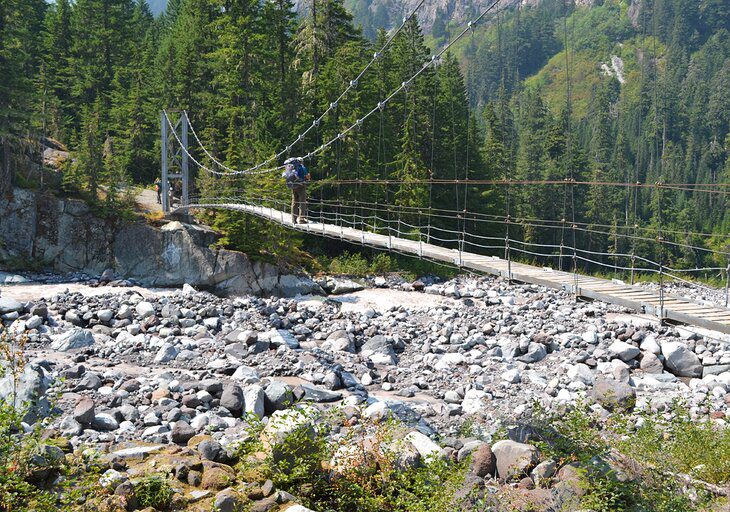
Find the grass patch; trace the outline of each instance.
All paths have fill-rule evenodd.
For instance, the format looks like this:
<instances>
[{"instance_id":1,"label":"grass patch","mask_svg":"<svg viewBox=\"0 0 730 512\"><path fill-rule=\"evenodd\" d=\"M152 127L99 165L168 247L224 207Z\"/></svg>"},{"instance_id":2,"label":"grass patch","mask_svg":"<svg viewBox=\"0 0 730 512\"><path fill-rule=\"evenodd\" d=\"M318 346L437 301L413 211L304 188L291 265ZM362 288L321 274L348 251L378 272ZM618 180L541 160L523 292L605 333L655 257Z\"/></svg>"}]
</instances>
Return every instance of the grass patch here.
<instances>
[{"instance_id":1,"label":"grass patch","mask_svg":"<svg viewBox=\"0 0 730 512\"><path fill-rule=\"evenodd\" d=\"M692 419L686 406L677 402L669 415L644 413L637 423L631 416L615 415L602 423L583 403L561 413L547 413L538 407L531 421L540 438L536 444L543 455L559 461L559 465L574 463L579 469L580 483L583 493L580 502L582 508L598 512L631 511L683 512L711 510L715 507L727 506L727 499L716 491L730 484L730 427L715 422L709 419Z\"/></svg>"},{"instance_id":2,"label":"grass patch","mask_svg":"<svg viewBox=\"0 0 730 512\"><path fill-rule=\"evenodd\" d=\"M159 510L163 510L168 508L173 498L174 492L170 484L167 479L159 475L150 475L143 478L134 484L135 495L141 508L152 507Z\"/></svg>"}]
</instances>

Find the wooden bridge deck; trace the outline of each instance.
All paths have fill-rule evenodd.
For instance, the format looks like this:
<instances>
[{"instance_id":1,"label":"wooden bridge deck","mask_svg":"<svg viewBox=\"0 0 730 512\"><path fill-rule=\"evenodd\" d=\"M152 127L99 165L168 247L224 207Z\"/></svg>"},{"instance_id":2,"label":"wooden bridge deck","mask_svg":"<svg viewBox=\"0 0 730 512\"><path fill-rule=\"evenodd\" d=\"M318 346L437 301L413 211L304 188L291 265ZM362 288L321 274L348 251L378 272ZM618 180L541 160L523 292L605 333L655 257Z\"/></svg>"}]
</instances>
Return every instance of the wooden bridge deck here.
<instances>
[{"instance_id":1,"label":"wooden bridge deck","mask_svg":"<svg viewBox=\"0 0 730 512\"><path fill-rule=\"evenodd\" d=\"M212 204L208 205L191 205L191 207L210 207L244 211L276 222L293 229L361 244L392 250L463 267L478 272L499 276L521 282L541 285L549 288L566 290L578 296L623 306L641 312L654 315L662 319L695 326L730 334L730 309L703 305L687 298L665 294L663 308L658 293L640 287L623 284L608 280L519 263L511 262L501 258L459 251L424 242L414 241L326 223L312 222L305 224L292 224L290 214L272 208L243 204Z\"/></svg>"}]
</instances>

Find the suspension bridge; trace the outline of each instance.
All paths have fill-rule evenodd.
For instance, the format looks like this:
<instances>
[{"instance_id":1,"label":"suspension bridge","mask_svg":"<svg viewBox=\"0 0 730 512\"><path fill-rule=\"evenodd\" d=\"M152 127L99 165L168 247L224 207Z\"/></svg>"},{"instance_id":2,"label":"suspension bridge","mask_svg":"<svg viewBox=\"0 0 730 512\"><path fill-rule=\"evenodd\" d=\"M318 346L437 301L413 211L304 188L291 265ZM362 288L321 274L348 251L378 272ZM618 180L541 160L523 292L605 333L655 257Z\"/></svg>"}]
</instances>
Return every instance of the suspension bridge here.
<instances>
[{"instance_id":1,"label":"suspension bridge","mask_svg":"<svg viewBox=\"0 0 730 512\"><path fill-rule=\"evenodd\" d=\"M718 234L678 232L629 224L621 227L582 224L565 216L567 197L573 197L576 187L587 185L625 188L627 195L642 188L728 195L730 190L705 184L579 182L568 176L563 180L521 181L504 178L500 180L474 180L466 176L452 180L365 180L354 176L316 181L319 187L338 187L336 199L309 198L309 223L294 223L280 194L256 195L251 192L191 195L191 167L220 179L234 179L278 172L285 166L277 164L321 124L385 52L393 40L423 4L421 0L368 63L329 107L289 144L268 158L248 168L236 169L221 162L207 149L194 129L186 111L163 111L161 118L163 208L165 212L195 208L241 211L298 231L407 255L455 266L466 271L499 276L512 281L535 284L572 293L578 298L603 301L655 316L662 321L685 324L730 334L730 253L689 244L683 240L685 235L714 236ZM387 187L398 186L453 187L457 196L462 186L465 199L470 186L506 188L506 211L503 216L468 210L466 201L450 210L427 207L407 207L388 200ZM501 2L497 0L478 15L452 40L423 64L419 70L349 126L345 127L335 136L301 157L305 162L344 143L361 128L367 119L382 112L398 94L407 92L410 85L427 69L437 65L448 49L476 28ZM564 213L561 219L523 219L511 216L509 190L521 186L552 186L564 190ZM667 247L710 253L713 261L725 262L724 266L672 268L664 261L663 254ZM632 249L627 252L600 252L576 245L577 233L625 239ZM560 243L539 243L517 237L518 231L526 226L559 232ZM366 186L385 187L384 201L367 202L358 194ZM613 280L579 274L579 266L597 268L616 276ZM636 248L639 243L656 245L659 262L640 254ZM178 204L173 204L167 188L170 178L181 181ZM652 286L638 285L636 279L652 275L659 283ZM698 277L724 282L724 290L707 286ZM355 187L350 200L342 196L340 187ZM503 235L498 236L484 226L499 226ZM548 262L548 266L528 265L525 260ZM500 8L505 9L516 2L507 2Z\"/></svg>"}]
</instances>

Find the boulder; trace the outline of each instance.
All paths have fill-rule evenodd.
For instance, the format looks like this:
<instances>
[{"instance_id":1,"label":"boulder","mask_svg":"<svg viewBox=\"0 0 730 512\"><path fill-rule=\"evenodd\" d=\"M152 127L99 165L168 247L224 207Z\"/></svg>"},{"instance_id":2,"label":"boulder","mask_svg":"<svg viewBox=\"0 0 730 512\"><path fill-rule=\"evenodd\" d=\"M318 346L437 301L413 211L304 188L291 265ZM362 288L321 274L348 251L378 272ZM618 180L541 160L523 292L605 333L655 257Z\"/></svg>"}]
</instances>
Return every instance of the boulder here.
<instances>
[{"instance_id":1,"label":"boulder","mask_svg":"<svg viewBox=\"0 0 730 512\"><path fill-rule=\"evenodd\" d=\"M528 350L524 355L517 357L517 360L528 364L538 362L545 358L547 354L546 346L541 343L530 342L528 346Z\"/></svg>"},{"instance_id":2,"label":"boulder","mask_svg":"<svg viewBox=\"0 0 730 512\"><path fill-rule=\"evenodd\" d=\"M419 431L411 431L404 438L406 441L411 443L418 452L423 460L433 460L438 457L441 451L441 447Z\"/></svg>"},{"instance_id":3,"label":"boulder","mask_svg":"<svg viewBox=\"0 0 730 512\"><path fill-rule=\"evenodd\" d=\"M300 386L304 393L303 399L319 403L335 402L342 398L342 394L338 392L334 392L321 388L305 384Z\"/></svg>"},{"instance_id":4,"label":"boulder","mask_svg":"<svg viewBox=\"0 0 730 512\"><path fill-rule=\"evenodd\" d=\"M636 402L636 391L629 383L611 379L602 376L597 378L593 390L593 398L602 406L610 411L630 411L634 406Z\"/></svg>"},{"instance_id":5,"label":"boulder","mask_svg":"<svg viewBox=\"0 0 730 512\"><path fill-rule=\"evenodd\" d=\"M84 397L76 404L73 415L74 419L83 425L91 425L95 417L95 403L90 397Z\"/></svg>"},{"instance_id":6,"label":"boulder","mask_svg":"<svg viewBox=\"0 0 730 512\"><path fill-rule=\"evenodd\" d=\"M485 443L478 447L472 454L471 471L481 478L485 478L490 476L494 476L497 468L497 459L490 446Z\"/></svg>"},{"instance_id":7,"label":"boulder","mask_svg":"<svg viewBox=\"0 0 730 512\"><path fill-rule=\"evenodd\" d=\"M701 377L703 370L702 365L697 355L689 350L682 342L666 342L661 345L662 353L665 359L665 365L668 371L679 377Z\"/></svg>"},{"instance_id":8,"label":"boulder","mask_svg":"<svg viewBox=\"0 0 730 512\"><path fill-rule=\"evenodd\" d=\"M244 412L247 414L253 414L259 419L263 419L265 412L265 394L263 389L260 385L254 384L247 387L243 392L244 406Z\"/></svg>"},{"instance_id":9,"label":"boulder","mask_svg":"<svg viewBox=\"0 0 730 512\"><path fill-rule=\"evenodd\" d=\"M240 386L233 384L227 384L224 388L221 395L220 402L221 407L228 409L233 415L239 415L242 413L244 406L244 400L243 391Z\"/></svg>"},{"instance_id":10,"label":"boulder","mask_svg":"<svg viewBox=\"0 0 730 512\"><path fill-rule=\"evenodd\" d=\"M537 450L535 446L508 440L503 440L495 443L491 448L496 460L497 473L500 478L504 480L510 480L514 478L524 476L537 460Z\"/></svg>"},{"instance_id":11,"label":"boulder","mask_svg":"<svg viewBox=\"0 0 730 512\"><path fill-rule=\"evenodd\" d=\"M135 306L135 310L138 316L144 319L149 316L155 315L155 309L154 305L149 302L145 301L141 301Z\"/></svg>"},{"instance_id":12,"label":"boulder","mask_svg":"<svg viewBox=\"0 0 730 512\"><path fill-rule=\"evenodd\" d=\"M264 391L264 404L266 413L270 414L278 410L283 410L292 405L294 401L294 396L291 387L287 384L278 380L272 380Z\"/></svg>"},{"instance_id":13,"label":"boulder","mask_svg":"<svg viewBox=\"0 0 730 512\"><path fill-rule=\"evenodd\" d=\"M12 375L7 374L0 378L0 401L12 404L18 407L25 404L28 408L22 420L28 423L34 423L37 419L45 417L50 413L50 404L46 393L51 384L51 377L43 367L34 363L26 364L16 386Z\"/></svg>"},{"instance_id":14,"label":"boulder","mask_svg":"<svg viewBox=\"0 0 730 512\"><path fill-rule=\"evenodd\" d=\"M193 437L196 433L195 429L188 423L184 421L175 421L172 427L171 434L171 438L174 443L184 445Z\"/></svg>"},{"instance_id":15,"label":"boulder","mask_svg":"<svg viewBox=\"0 0 730 512\"><path fill-rule=\"evenodd\" d=\"M640 369L646 373L655 374L660 374L664 371L664 366L660 359L652 352L646 351L642 353L642 357L640 363Z\"/></svg>"},{"instance_id":16,"label":"boulder","mask_svg":"<svg viewBox=\"0 0 730 512\"><path fill-rule=\"evenodd\" d=\"M617 340L612 343L609 347L609 352L612 356L621 360L625 362L631 361L639 355L641 351L640 349L628 343L621 341Z\"/></svg>"},{"instance_id":17,"label":"boulder","mask_svg":"<svg viewBox=\"0 0 730 512\"><path fill-rule=\"evenodd\" d=\"M8 297L0 297L0 315L16 312L21 313L24 309L24 305L20 302L12 298Z\"/></svg>"},{"instance_id":18,"label":"boulder","mask_svg":"<svg viewBox=\"0 0 730 512\"><path fill-rule=\"evenodd\" d=\"M89 331L76 327L60 334L52 336L51 348L58 351L67 351L82 348L93 345L95 341L93 334Z\"/></svg>"},{"instance_id":19,"label":"boulder","mask_svg":"<svg viewBox=\"0 0 730 512\"><path fill-rule=\"evenodd\" d=\"M164 343L155 355L154 362L159 363L166 363L171 361L175 359L179 354L179 350L173 345L169 343Z\"/></svg>"},{"instance_id":20,"label":"boulder","mask_svg":"<svg viewBox=\"0 0 730 512\"><path fill-rule=\"evenodd\" d=\"M380 364L393 365L397 364L397 358L391 342L384 336L377 335L369 339L363 346L361 350L362 357L369 359L376 364Z\"/></svg>"},{"instance_id":21,"label":"boulder","mask_svg":"<svg viewBox=\"0 0 730 512\"><path fill-rule=\"evenodd\" d=\"M309 440L314 440L315 434L315 423L320 415L313 406L307 406L278 411L273 413L261 434L261 440L265 450L271 453L274 460L279 461L288 459L294 456L305 454L314 448Z\"/></svg>"}]
</instances>

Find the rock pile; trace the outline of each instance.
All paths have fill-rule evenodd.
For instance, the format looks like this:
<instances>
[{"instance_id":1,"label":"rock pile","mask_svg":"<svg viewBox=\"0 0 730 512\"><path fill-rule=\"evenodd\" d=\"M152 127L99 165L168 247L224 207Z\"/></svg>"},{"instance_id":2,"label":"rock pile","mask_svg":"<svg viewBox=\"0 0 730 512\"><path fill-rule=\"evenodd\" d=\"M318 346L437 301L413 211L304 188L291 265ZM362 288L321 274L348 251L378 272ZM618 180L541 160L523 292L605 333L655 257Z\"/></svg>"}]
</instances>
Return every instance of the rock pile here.
<instances>
[{"instance_id":1,"label":"rock pile","mask_svg":"<svg viewBox=\"0 0 730 512\"><path fill-rule=\"evenodd\" d=\"M264 444L275 451L278 439L288 431L317 426L311 419L335 406L344 412L344 421L331 431L337 435L358 422L379 422L394 416L410 429L404 440L411 445L401 458L406 465L434 456L462 460L471 454L473 478L517 479L524 488L574 481L575 472L543 458L524 437L487 443L497 429L531 415L534 402L549 410L587 399L598 414L667 410L677 396L686 399L694 415L726 420L730 398L730 341L721 335L704 335L684 328L661 326L603 303L577 303L567 294L533 285L515 285L491 278L460 278L444 283L425 278L415 282L381 278L368 283L401 298L405 305L389 307L343 307L355 299L219 297L189 287L151 299L131 290L89 297L72 291L26 303L0 297L0 319L10 332L27 337L35 357L21 380L23 397L36 399L27 421L49 413L43 398L49 389L62 392L61 413L53 425L75 447L88 444L113 447L112 458L140 457L149 447L190 462L172 471L180 481L209 493L222 510L234 506L239 488L234 489L228 465L235 461L234 445L246 436L253 422L262 422ZM247 490L247 496L278 504L290 499L269 486ZM111 463L109 478L118 488L135 474L126 474ZM330 291L353 289L355 283L329 278L321 284ZM10 397L7 382L0 379L0 400ZM465 435L466 420L476 425Z\"/></svg>"}]
</instances>

